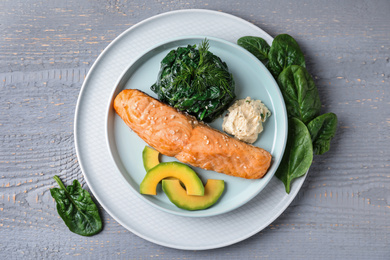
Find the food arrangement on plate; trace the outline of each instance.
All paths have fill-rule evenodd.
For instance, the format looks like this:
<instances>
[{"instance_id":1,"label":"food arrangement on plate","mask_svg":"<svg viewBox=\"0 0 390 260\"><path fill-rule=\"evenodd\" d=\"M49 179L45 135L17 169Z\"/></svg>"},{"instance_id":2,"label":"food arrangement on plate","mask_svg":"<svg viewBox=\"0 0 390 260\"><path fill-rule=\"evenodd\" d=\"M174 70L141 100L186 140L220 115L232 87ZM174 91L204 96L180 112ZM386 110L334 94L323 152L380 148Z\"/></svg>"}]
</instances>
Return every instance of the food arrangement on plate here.
<instances>
[{"instance_id":1,"label":"food arrangement on plate","mask_svg":"<svg viewBox=\"0 0 390 260\"><path fill-rule=\"evenodd\" d=\"M134 89L125 89L115 96L113 106L116 112L131 129L149 145L164 155L174 157L180 161L191 166L248 179L257 179L264 176L271 164L272 155L264 149L243 142L209 126L205 122L211 122L222 115L235 99L235 81L226 64L220 58L209 51L209 44L207 40L203 40L197 49L195 45L179 47L170 51L162 60L156 83L150 88L157 94L159 101L141 91ZM191 194L191 183L187 182L180 178L185 176L188 171L182 170L176 173L173 168L186 169L170 163L172 169L165 172L169 175L154 174L156 179L149 178L150 172L156 172L156 168L148 169L145 178L140 185L140 193L145 194L156 194L156 186L164 177L175 177L181 180L187 191L188 196L204 196L203 192L196 194ZM236 113L236 117L243 118L246 122L257 125L265 119L262 109L252 110L252 114L241 113ZM212 180L207 180L206 188L213 182L223 182L223 180ZM166 191L170 181L164 181L162 190ZM146 187L153 186L153 192L146 191ZM159 164L157 168L166 168L169 166ZM204 209L197 207L184 207L188 209ZM202 183L198 177L195 183ZM222 193L223 189L218 194L218 198ZM249 104L244 101L244 107ZM148 185L150 181L154 185ZM253 111L259 112L254 115ZM172 201L171 196L167 197ZM246 128L243 124L241 128Z\"/></svg>"},{"instance_id":2,"label":"food arrangement on plate","mask_svg":"<svg viewBox=\"0 0 390 260\"><path fill-rule=\"evenodd\" d=\"M162 60L156 83L151 86L151 90L157 94L159 101L137 89L125 89L116 96L113 105L116 112L129 127L148 144L162 154L175 157L182 163L162 163L148 169L140 188L141 194L156 194L156 185L162 181L163 190L174 204L179 205L173 196L185 197L204 196L205 188L199 178L185 178L189 167L179 167L184 163L204 169L248 179L259 179L265 175L271 164L272 155L264 149L248 144L254 142L263 129L262 123L272 114L260 100L253 100L249 97L237 101L229 108L236 96L234 78L225 62L208 50L209 44L206 38L196 50L196 45L190 45L172 50ZM288 109L289 121L289 133L286 152L283 157L282 164L275 174L285 185L288 194L292 180L305 174L310 166L313 156L313 143L316 151L327 152L330 140L334 135L337 118L334 114L326 114L317 118L321 105L317 90L311 77L305 69L304 57L296 41L290 35L278 35L270 47L262 38L249 36L240 38L238 43L264 63L278 82ZM225 117L223 131L236 136L234 138L205 124L211 122L224 113L228 108L229 112ZM208 203L206 207L192 207L188 204L182 208L189 210L205 209L213 204ZM169 177L179 179L185 188L179 190L180 182L173 180L162 180ZM305 124L312 130L310 133ZM197 190L192 186L198 186Z\"/></svg>"},{"instance_id":3,"label":"food arrangement on plate","mask_svg":"<svg viewBox=\"0 0 390 260\"><path fill-rule=\"evenodd\" d=\"M157 195L157 186L161 183L162 190L175 206L185 211L195 211L209 209L222 198L226 185L223 179L207 179L204 184L197 172L187 165L243 179L254 180L263 178L272 164L272 154L265 149L252 145L263 131L263 123L273 114L261 100L255 100L250 97L236 100L234 76L229 71L228 65L220 58L209 51L209 44L206 38L196 50L196 44L171 50L162 60L156 83L150 87L158 96L158 100L137 89L124 89L114 97L113 106L115 111L126 124L143 140L148 144L142 152L142 159L145 172L143 179L139 186L139 192L144 195ZM304 57L297 43L291 36L284 34L276 37L270 47L262 38L250 36L240 38L237 43L265 64L276 80L283 96L287 108L288 122L288 135L285 150L275 174L285 185L286 193L290 192L292 180L306 174L312 162L313 154L322 154L328 151L337 127L337 116L332 113L320 114L321 104L316 86L306 69ZM51 189L51 194L56 201L58 213L72 232L86 236L93 235L101 231L101 220L97 209L88 192L82 189L76 179L72 186L65 187L57 176L55 178L60 187ZM227 111L222 126L224 133L207 125ZM160 154L178 159L181 162L159 162ZM89 206L84 210L84 204ZM83 198L80 205L80 196Z\"/></svg>"},{"instance_id":4,"label":"food arrangement on plate","mask_svg":"<svg viewBox=\"0 0 390 260\"><path fill-rule=\"evenodd\" d=\"M161 210L177 215L192 217L206 217L226 213L243 205L256 196L264 188L274 175L277 167L280 163L287 137L287 115L282 96L275 80L263 64L255 57L247 51L236 44L217 38L209 36L183 36L173 39L169 39L154 46L142 53L126 68L118 79L110 96L111 104L107 105L106 124L106 139L112 160L121 175L136 196L145 202ZM253 144L246 143L244 147L251 146L267 151L272 157L267 173L261 178L241 178L226 174L222 174L186 163L189 167L193 168L204 185L210 179L224 180L224 192L216 204L206 210L189 211L176 207L169 199L162 188L162 181L157 187L157 195L152 196L140 194L140 186L146 174L140 156L145 146L154 146L139 137L136 131L132 130L114 109L115 99L130 90L138 97L149 98L155 105L160 104L164 106L164 111L173 111L185 116L186 120L176 116L170 126L175 126L175 120L181 120L180 125L184 124L187 126L179 129L177 133L194 134L199 134L203 131L212 129L212 136L217 133L224 143L228 138L236 142L243 143L236 138L225 133L222 127L225 115L230 105L250 97L250 105L253 101L254 111L258 109L256 100L260 99L272 112L271 116L267 118L259 139ZM232 79L230 87L235 87L233 92L236 97L230 101L223 112L211 122L205 122L196 118L197 114L189 114L161 101L151 87L157 84L163 67L167 68L166 64L161 64L168 56L175 57L173 52L181 48L188 52L187 57L200 48L206 39L209 44L210 60L227 71L226 75ZM210 101L205 98L205 91L201 91L197 98L191 100L199 109L204 108L200 102L214 102L215 106L208 109L207 114L211 114L218 105L215 101L224 100L224 94L231 96L222 85ZM169 162L174 161L184 163L175 157L166 155L162 151L161 162ZM197 145L200 150L212 147L211 140L206 136L208 140L204 140L203 146ZM188 142L181 136L172 142L182 149L186 145L178 145L178 142ZM165 128L172 119L161 114L161 119L168 118L160 122ZM214 151L226 148L219 144ZM149 121L155 121L154 115L149 115ZM138 131L147 133L141 126ZM216 61L212 55L219 57ZM175 86L184 90L183 86ZM264 115L268 113L262 108ZM213 66L206 63L209 68ZM205 153L201 150L198 154ZM187 152L183 150L182 155Z\"/></svg>"},{"instance_id":5,"label":"food arrangement on plate","mask_svg":"<svg viewBox=\"0 0 390 260\"><path fill-rule=\"evenodd\" d=\"M105 210L129 230L154 243L175 248L195 250L217 248L235 243L251 236L271 223L291 202L305 178L298 180L289 196L292 180L305 174L311 163L313 154L322 154L329 150L329 146L337 128L337 116L332 113L318 115L320 104L317 91L311 78L305 69L304 57L297 43L288 35L277 36L270 47L272 37L247 22L222 13L199 10L174 12L168 16L163 15L144 22L139 26L158 23L167 18L176 21L170 25L181 24L176 16L186 12L185 21L191 16L196 22L201 14L212 19L210 24L217 24L215 28L197 28L203 33L214 34L213 29L224 30L226 23L230 23L229 29L223 32L227 39L240 37L239 31L246 28L256 35L262 35L267 41L259 37L249 36L240 38L236 45L215 37L210 41L218 52L212 59L225 71L226 79L222 87L202 89L194 100L188 95L182 95L180 100L166 89L159 94L147 92L152 85L158 91L157 82L148 80L152 77L161 80L168 74L159 74L154 65L164 60L160 53L175 50L177 46L187 46L187 57L192 57L194 49L205 37L183 37L183 27L171 27L168 33L151 33L152 26L143 27L144 34L136 36L131 28L126 34L132 37L118 37L114 43L130 43L129 39L150 40L150 35L154 35L153 42L158 43L160 38L179 37L175 40L170 40L146 51L144 46L132 49L131 55L144 54L136 58L127 53L125 48L114 44L106 48L89 72L81 91L76 109L75 130L76 151L87 183ZM193 117L197 117L191 124L196 121L208 128L205 122L214 116L229 111L223 119L226 123L222 127L221 117L217 116L218 126L214 122L209 124L223 135L223 131L249 144L258 135L262 136L252 145L260 147L272 154L271 164L266 174L257 179L246 179L199 169L194 169L182 163L160 161L160 153L140 140L114 111L112 102L121 90L137 88L152 96L166 95L166 104L176 108L190 108ZM101 231L103 227L98 208L87 191L76 181L66 187L56 175L56 181L60 188L53 188L49 191L57 204L57 212L71 231L84 236L91 236ZM207 220L192 220L166 215L162 212L151 211L145 201L164 211L183 216L208 217L227 212L241 206L256 196L270 181L266 191L236 212ZM219 111L213 102L205 105L197 101L205 101L209 96L226 101ZM129 58L133 62L119 78L117 74L107 81L100 79L109 78L112 70L122 71ZM104 115L99 109L109 95L111 104ZM251 126L245 115L237 118L237 114L247 114L259 121ZM270 180L274 175L283 181L287 194L279 187L283 185L277 180ZM106 147L104 141L108 146L112 161L103 156ZM166 227L170 232L151 226L152 222L159 223L158 227ZM102 121L105 125L105 135L95 129L103 126ZM116 86L112 93L107 93L107 86ZM184 82L191 73L191 69L182 78ZM128 192L129 183L134 193L129 196ZM287 141L287 120L286 105L289 119ZM135 195L144 200L133 200ZM183 211L172 210L172 205ZM123 178L119 178L113 171L121 174ZM142 150L142 163L138 157ZM231 108L226 103L236 103ZM95 115L99 120L90 121ZM228 94L224 100L221 93ZM118 179L128 181L125 185ZM168 198L169 207L163 198ZM261 66L252 60L253 56ZM210 108L217 110L214 115ZM114 57L114 62L106 57ZM233 76L229 74L228 64Z\"/></svg>"},{"instance_id":6,"label":"food arrangement on plate","mask_svg":"<svg viewBox=\"0 0 390 260\"><path fill-rule=\"evenodd\" d=\"M246 35L254 35L262 37L271 45L273 38L260 28L245 20L219 11L203 10L181 10L158 15L133 26L114 40L102 53L91 68L82 86L76 107L75 120L75 141L77 156L87 185L102 207L119 223L133 233L153 243L177 249L196 250L214 249L233 244L250 237L268 226L287 208L299 191L306 176L295 180L289 195L284 191L282 182L273 177L284 153L287 137L287 114L282 95L276 82L272 75L258 59L236 44L234 40ZM263 148L273 154L272 163L266 175L260 179L243 179L200 169L194 169L204 184L209 179L223 179L225 184L224 192L217 203L205 210L188 211L176 207L163 192L162 185L158 185L157 195L152 196L139 194L139 186L145 176L145 169L139 154L145 148L145 142L135 134L130 129L115 112L111 103L115 96L123 89L137 88L151 96L157 97L149 88L155 83L161 61L169 51L181 46L199 44L206 36L210 41L210 50L229 65L229 71L234 75L237 99L249 98L262 100L273 114L267 119L261 137L253 145ZM210 126L221 131L223 117L218 117ZM324 117L314 125L329 125L329 117ZM177 161L173 157L161 156L161 162ZM192 34L203 36L182 36ZM160 30L160 25L164 26L165 30Z\"/></svg>"}]
</instances>

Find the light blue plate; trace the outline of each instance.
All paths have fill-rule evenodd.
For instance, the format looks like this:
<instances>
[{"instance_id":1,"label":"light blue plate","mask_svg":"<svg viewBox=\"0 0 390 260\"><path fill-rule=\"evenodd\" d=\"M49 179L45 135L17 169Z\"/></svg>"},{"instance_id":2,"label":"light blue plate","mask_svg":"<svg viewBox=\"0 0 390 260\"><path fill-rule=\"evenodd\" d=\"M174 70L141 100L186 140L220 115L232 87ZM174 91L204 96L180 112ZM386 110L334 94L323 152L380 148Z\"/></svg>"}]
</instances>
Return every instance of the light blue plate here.
<instances>
[{"instance_id":1,"label":"light blue plate","mask_svg":"<svg viewBox=\"0 0 390 260\"><path fill-rule=\"evenodd\" d=\"M281 160L285 147L287 136L287 114L282 95L273 77L261 62L251 54L239 46L221 39L205 36L189 36L170 40L152 48L142 55L126 69L118 81L112 94L112 100L121 90L131 88L140 90L156 98L156 94L149 89L151 85L155 83L160 67L160 62L170 50L175 49L180 46L199 45L206 37L210 42L210 51L226 62L236 82L236 91L237 99L249 97L253 99L260 99L270 110L272 114L264 125L264 130L254 145L269 151L273 155L272 165L264 178L256 180L249 180L192 167L204 182L208 179L221 179L225 181L225 190L219 201L208 209L197 211L188 211L178 208L170 202L160 187L158 187L157 196L143 195L139 193L139 186L145 175L142 159L142 151L147 144L132 131L114 111L111 103L108 108L107 115L106 135L109 148L113 160L124 178L136 195L148 203L164 211L178 215L192 217L208 217L228 212L241 206L250 200L260 192L272 178ZM219 118L209 125L221 131L223 118ZM162 156L162 161L178 161L173 157Z\"/></svg>"}]
</instances>

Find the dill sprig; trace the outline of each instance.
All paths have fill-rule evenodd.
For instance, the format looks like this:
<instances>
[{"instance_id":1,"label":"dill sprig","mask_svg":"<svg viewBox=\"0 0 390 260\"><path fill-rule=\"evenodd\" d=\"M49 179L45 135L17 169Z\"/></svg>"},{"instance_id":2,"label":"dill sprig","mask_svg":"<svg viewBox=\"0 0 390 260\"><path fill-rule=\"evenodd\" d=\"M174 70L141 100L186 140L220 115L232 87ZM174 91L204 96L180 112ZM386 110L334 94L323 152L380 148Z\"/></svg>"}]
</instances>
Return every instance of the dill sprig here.
<instances>
[{"instance_id":1,"label":"dill sprig","mask_svg":"<svg viewBox=\"0 0 390 260\"><path fill-rule=\"evenodd\" d=\"M180 74L177 75L172 83L175 90L180 85L185 85L190 88L191 87L195 89L198 94L206 90L207 86L219 86L232 97L234 96L229 89L229 81L231 77L230 73L224 69L220 67L210 59L209 50L210 47L207 39L203 40L198 48L199 54L199 59L198 66L196 67L189 66L182 61L179 63L182 67Z\"/></svg>"}]
</instances>

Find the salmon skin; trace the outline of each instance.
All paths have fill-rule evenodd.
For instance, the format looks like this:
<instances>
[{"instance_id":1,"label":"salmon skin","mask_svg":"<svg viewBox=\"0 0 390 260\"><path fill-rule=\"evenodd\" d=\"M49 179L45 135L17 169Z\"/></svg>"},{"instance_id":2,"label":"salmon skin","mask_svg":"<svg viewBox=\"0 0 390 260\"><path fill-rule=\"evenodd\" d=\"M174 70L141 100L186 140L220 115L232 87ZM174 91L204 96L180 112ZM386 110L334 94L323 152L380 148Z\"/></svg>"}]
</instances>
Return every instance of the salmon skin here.
<instances>
[{"instance_id":1,"label":"salmon skin","mask_svg":"<svg viewBox=\"0 0 390 260\"><path fill-rule=\"evenodd\" d=\"M233 176L249 179L256 179L261 178L266 174L271 163L272 157L270 153L265 150L243 142L231 137L200 122L193 117L178 111L172 107L163 103L136 89L125 89L118 94L114 101L114 108L116 112L133 131L147 143L162 154L169 156L175 157L180 161L187 164L207 170L211 170Z\"/></svg>"}]
</instances>

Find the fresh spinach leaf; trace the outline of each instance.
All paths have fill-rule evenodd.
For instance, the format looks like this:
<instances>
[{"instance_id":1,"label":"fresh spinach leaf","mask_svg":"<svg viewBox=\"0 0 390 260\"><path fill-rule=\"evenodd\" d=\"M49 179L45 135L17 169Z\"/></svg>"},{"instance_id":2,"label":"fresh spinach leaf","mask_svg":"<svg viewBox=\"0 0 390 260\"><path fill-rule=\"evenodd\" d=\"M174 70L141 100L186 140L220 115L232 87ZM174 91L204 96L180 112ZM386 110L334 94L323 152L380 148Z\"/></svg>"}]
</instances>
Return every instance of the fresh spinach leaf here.
<instances>
[{"instance_id":1,"label":"fresh spinach leaf","mask_svg":"<svg viewBox=\"0 0 390 260\"><path fill-rule=\"evenodd\" d=\"M304 175L308 170L312 162L313 156L313 150L317 154L322 154L328 151L330 147L330 141L334 137L337 127L337 117L334 113L329 113L318 116L321 108L321 103L316 86L312 78L306 69L304 56L298 44L293 37L287 34L280 34L274 38L271 47L267 50L267 45L263 45L263 39L250 36L246 36L239 39L238 44L248 50L264 63L268 62L266 66L277 81L285 102L289 119L289 129L288 138L285 151L280 165L275 174L285 184L286 192L289 194L292 180Z\"/></svg>"},{"instance_id":2,"label":"fresh spinach leaf","mask_svg":"<svg viewBox=\"0 0 390 260\"><path fill-rule=\"evenodd\" d=\"M235 98L235 83L232 74L229 72L227 64L218 57L209 51L209 45L207 40L204 40L197 50L195 46L180 47L174 50L170 51L162 61L158 77L156 83L151 86L151 90L156 93L161 101L175 107L180 111L184 111L196 117L202 121L211 122L225 111Z\"/></svg>"},{"instance_id":3,"label":"fresh spinach leaf","mask_svg":"<svg viewBox=\"0 0 390 260\"><path fill-rule=\"evenodd\" d=\"M298 44L293 37L287 34L280 34L275 37L273 41L270 49L268 54L269 62L267 66L274 78L277 79L280 73L285 69L291 65L297 65L305 67L305 59L303 54Z\"/></svg>"},{"instance_id":4,"label":"fresh spinach leaf","mask_svg":"<svg viewBox=\"0 0 390 260\"><path fill-rule=\"evenodd\" d=\"M269 44L262 38L253 36L245 36L238 39L237 44L245 49L251 53L261 61L265 63L268 61L268 55L270 48Z\"/></svg>"},{"instance_id":5,"label":"fresh spinach leaf","mask_svg":"<svg viewBox=\"0 0 390 260\"><path fill-rule=\"evenodd\" d=\"M91 236L101 231L102 227L102 223L97 206L93 201L89 193L81 187L80 183L76 180L74 180L72 185L65 187L57 175L53 177L61 188L54 188L50 189L51 196L54 198L57 204L57 212L71 231L82 236Z\"/></svg>"},{"instance_id":6,"label":"fresh spinach leaf","mask_svg":"<svg viewBox=\"0 0 390 260\"><path fill-rule=\"evenodd\" d=\"M320 155L326 152L330 149L330 141L335 135L337 129L337 125L338 121L337 116L333 113L327 113L319 116L315 118L307 124L308 129L310 133L313 145L313 149L315 154Z\"/></svg>"},{"instance_id":7,"label":"fresh spinach leaf","mask_svg":"<svg viewBox=\"0 0 390 260\"><path fill-rule=\"evenodd\" d=\"M303 122L296 118L290 118L288 126L288 137L284 154L281 162L275 174L276 178L277 177L284 183L286 192L290 194L291 186L291 182L295 179L300 177L304 175L309 169L313 159L313 149L310 134L306 126Z\"/></svg>"},{"instance_id":8,"label":"fresh spinach leaf","mask_svg":"<svg viewBox=\"0 0 390 260\"><path fill-rule=\"evenodd\" d=\"M299 119L306 124L315 117L319 114L321 107L321 103L318 92L317 88L312 78L305 68L297 65L293 65L286 68L279 76L277 80L278 84L283 96L288 114L291 117L295 117Z\"/></svg>"}]
</instances>

